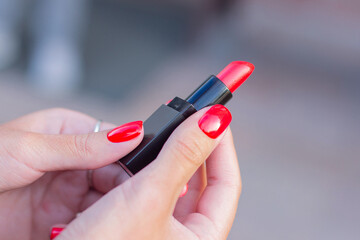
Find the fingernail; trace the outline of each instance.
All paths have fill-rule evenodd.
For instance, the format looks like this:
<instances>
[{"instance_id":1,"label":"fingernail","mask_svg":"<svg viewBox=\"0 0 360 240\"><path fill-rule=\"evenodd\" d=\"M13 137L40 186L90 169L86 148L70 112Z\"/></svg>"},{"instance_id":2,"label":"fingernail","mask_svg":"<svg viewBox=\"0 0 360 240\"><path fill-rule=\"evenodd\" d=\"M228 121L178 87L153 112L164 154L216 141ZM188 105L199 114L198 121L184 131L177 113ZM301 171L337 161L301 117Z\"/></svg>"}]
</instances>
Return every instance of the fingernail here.
<instances>
[{"instance_id":1,"label":"fingernail","mask_svg":"<svg viewBox=\"0 0 360 240\"><path fill-rule=\"evenodd\" d=\"M231 113L230 112L227 108L222 105L218 104L211 107L200 119L198 123L199 126L202 131L209 137L213 139L215 139L224 132L224 131L229 125L232 119Z\"/></svg>"},{"instance_id":2,"label":"fingernail","mask_svg":"<svg viewBox=\"0 0 360 240\"><path fill-rule=\"evenodd\" d=\"M107 135L108 140L111 142L116 143L128 141L133 139L140 135L142 130L143 122L141 121L136 121L128 123L127 123L116 128L110 131Z\"/></svg>"},{"instance_id":3,"label":"fingernail","mask_svg":"<svg viewBox=\"0 0 360 240\"><path fill-rule=\"evenodd\" d=\"M188 191L188 184L186 184L183 189L179 197L181 197L185 196Z\"/></svg>"},{"instance_id":4,"label":"fingernail","mask_svg":"<svg viewBox=\"0 0 360 240\"><path fill-rule=\"evenodd\" d=\"M51 231L50 240L51 240L57 237L64 229L65 228L57 227L53 227Z\"/></svg>"}]
</instances>

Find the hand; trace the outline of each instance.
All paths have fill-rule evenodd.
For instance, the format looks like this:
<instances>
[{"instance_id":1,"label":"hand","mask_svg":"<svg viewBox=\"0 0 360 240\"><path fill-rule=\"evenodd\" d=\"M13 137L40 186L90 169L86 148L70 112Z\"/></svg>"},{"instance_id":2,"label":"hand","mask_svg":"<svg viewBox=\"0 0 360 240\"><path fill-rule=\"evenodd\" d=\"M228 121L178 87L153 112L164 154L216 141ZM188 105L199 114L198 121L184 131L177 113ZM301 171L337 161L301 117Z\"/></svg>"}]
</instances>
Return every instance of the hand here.
<instances>
[{"instance_id":1,"label":"hand","mask_svg":"<svg viewBox=\"0 0 360 240\"><path fill-rule=\"evenodd\" d=\"M233 221L241 188L240 174L232 138L230 130L225 131L231 119L231 115L225 107L217 105L204 109L193 115L177 128L164 146L157 159L133 177L111 191L86 210L77 218L68 225L56 239L61 240L83 239L102 240L122 239L141 240L161 240L169 239L173 240L226 239ZM189 180L189 191L185 197L177 199L184 186ZM207 158L206 167L203 163Z\"/></svg>"},{"instance_id":2,"label":"hand","mask_svg":"<svg viewBox=\"0 0 360 240\"><path fill-rule=\"evenodd\" d=\"M110 143L107 138L107 131L92 134L97 120L80 113L62 109L53 109L35 113L18 119L0 126L0 239L49 239L49 233L52 225L59 223L66 223L75 218L77 213L81 212L127 178L127 174L117 165L111 164L125 155L132 150L141 142L143 135L142 128L140 135L129 141L118 143ZM86 169L97 169L92 172L93 188L89 187ZM102 123L101 130L115 127L108 123Z\"/></svg>"}]
</instances>

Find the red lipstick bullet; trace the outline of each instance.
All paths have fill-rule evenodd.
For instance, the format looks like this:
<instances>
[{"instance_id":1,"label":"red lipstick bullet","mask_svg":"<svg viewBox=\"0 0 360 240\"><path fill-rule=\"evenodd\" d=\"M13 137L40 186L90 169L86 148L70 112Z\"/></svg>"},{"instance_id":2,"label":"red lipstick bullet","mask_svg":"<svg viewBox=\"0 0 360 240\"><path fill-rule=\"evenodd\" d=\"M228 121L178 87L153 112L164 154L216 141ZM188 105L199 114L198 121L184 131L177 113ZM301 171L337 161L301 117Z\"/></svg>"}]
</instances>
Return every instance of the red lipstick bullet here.
<instances>
[{"instance_id":1,"label":"red lipstick bullet","mask_svg":"<svg viewBox=\"0 0 360 240\"><path fill-rule=\"evenodd\" d=\"M228 88L231 92L232 93L234 93L237 88L244 83L247 79L252 73L254 69L254 65L248 62L240 61L236 61L232 62L223 69L217 76Z\"/></svg>"}]
</instances>

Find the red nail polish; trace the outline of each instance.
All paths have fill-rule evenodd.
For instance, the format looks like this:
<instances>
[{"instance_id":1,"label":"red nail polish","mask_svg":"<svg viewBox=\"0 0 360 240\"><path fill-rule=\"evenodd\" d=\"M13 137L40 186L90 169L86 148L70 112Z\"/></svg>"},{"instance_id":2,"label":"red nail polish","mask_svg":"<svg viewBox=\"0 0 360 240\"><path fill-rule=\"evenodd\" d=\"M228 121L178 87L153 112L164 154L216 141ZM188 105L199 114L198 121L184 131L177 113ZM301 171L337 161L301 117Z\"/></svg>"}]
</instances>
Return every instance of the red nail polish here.
<instances>
[{"instance_id":1,"label":"red nail polish","mask_svg":"<svg viewBox=\"0 0 360 240\"><path fill-rule=\"evenodd\" d=\"M53 227L51 231L50 240L51 240L57 237L64 229L64 228L57 227Z\"/></svg>"},{"instance_id":2,"label":"red nail polish","mask_svg":"<svg viewBox=\"0 0 360 240\"><path fill-rule=\"evenodd\" d=\"M142 130L143 122L141 121L136 121L128 123L127 123L116 128L110 131L107 135L108 140L111 142L116 143L128 141L133 139L140 135Z\"/></svg>"},{"instance_id":3,"label":"red nail polish","mask_svg":"<svg viewBox=\"0 0 360 240\"><path fill-rule=\"evenodd\" d=\"M202 131L209 137L213 139L217 138L229 125L232 119L231 113L230 112L227 108L222 105L218 104L211 107L201 118L198 123L199 126Z\"/></svg>"},{"instance_id":4,"label":"red nail polish","mask_svg":"<svg viewBox=\"0 0 360 240\"><path fill-rule=\"evenodd\" d=\"M188 191L188 184L186 184L183 189L179 197L182 197L186 195Z\"/></svg>"}]
</instances>

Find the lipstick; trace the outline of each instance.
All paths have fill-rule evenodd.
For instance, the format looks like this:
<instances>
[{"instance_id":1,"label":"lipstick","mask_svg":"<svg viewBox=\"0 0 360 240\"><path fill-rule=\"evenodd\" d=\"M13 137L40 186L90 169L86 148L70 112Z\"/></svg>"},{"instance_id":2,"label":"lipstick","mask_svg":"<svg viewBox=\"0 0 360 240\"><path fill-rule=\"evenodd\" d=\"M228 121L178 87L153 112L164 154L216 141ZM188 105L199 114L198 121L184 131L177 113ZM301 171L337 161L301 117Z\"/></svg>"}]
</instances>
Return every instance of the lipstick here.
<instances>
[{"instance_id":1,"label":"lipstick","mask_svg":"<svg viewBox=\"0 0 360 240\"><path fill-rule=\"evenodd\" d=\"M250 76L254 69L254 65L250 63L242 61L234 61L224 68L217 76L212 75L206 80L191 94L184 100L178 97L176 97L166 105L164 104L157 109L144 123L144 138L140 145L127 155L118 161L122 168L131 176L135 174L152 162L156 158L162 147L171 134L183 121L194 113L203 108L211 105L220 104L225 105L231 99L233 94L240 85Z\"/></svg>"}]
</instances>

